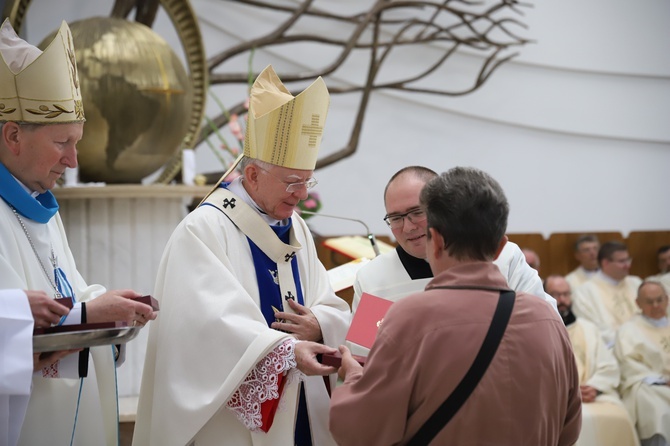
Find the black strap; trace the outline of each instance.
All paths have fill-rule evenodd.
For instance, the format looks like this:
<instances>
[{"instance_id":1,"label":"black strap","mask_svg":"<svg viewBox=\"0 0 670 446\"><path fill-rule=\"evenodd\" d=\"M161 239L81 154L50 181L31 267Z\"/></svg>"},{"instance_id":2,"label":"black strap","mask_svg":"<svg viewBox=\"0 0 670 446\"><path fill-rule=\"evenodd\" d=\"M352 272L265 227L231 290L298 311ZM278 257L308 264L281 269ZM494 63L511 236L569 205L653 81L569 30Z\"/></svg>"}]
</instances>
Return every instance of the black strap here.
<instances>
[{"instance_id":1,"label":"black strap","mask_svg":"<svg viewBox=\"0 0 670 446\"><path fill-rule=\"evenodd\" d=\"M78 373L80 378L87 377L88 372L89 360L89 348L85 348L79 353L78 364ZM81 306L81 323L83 324L87 323L87 318L86 303L82 301Z\"/></svg>"},{"instance_id":2,"label":"black strap","mask_svg":"<svg viewBox=\"0 0 670 446\"><path fill-rule=\"evenodd\" d=\"M491 324L477 356L462 380L446 400L418 431L406 445L411 446L419 446L428 445L458 411L476 387L487 369L496 352L507 326L514 306L515 294L512 290L500 291L500 297Z\"/></svg>"}]
</instances>

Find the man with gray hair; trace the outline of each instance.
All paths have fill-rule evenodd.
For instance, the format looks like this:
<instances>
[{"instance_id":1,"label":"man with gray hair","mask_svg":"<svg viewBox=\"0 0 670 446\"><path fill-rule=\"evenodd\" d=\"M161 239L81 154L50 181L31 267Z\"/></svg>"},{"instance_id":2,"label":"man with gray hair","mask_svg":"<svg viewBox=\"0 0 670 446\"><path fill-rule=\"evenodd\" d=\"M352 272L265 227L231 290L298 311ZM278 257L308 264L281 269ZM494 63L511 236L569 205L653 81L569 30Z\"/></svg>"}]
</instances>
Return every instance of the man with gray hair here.
<instances>
[{"instance_id":1,"label":"man with gray hair","mask_svg":"<svg viewBox=\"0 0 670 446\"><path fill-rule=\"evenodd\" d=\"M668 315L669 300L666 291L660 283L652 281L645 281L638 288L636 302L641 312L622 325L617 332L614 353L619 362L621 371L621 382L620 391L624 402L637 428L643 446L668 446L670 442L670 325Z\"/></svg>"},{"instance_id":2,"label":"man with gray hair","mask_svg":"<svg viewBox=\"0 0 670 446\"><path fill-rule=\"evenodd\" d=\"M509 205L500 185L486 173L476 169L458 167L440 175L426 184L421 193L420 204L427 217L426 255L434 276L423 291L395 302L384 317L364 369L354 360L346 347L341 346L342 365L338 372L345 382L332 392L330 430L339 445L396 444L429 444L434 438L435 444L572 445L577 440L581 421L581 403L577 369L567 333L558 313L543 301L525 293L514 294L493 261L505 245ZM452 394L459 395L461 404L452 404ZM443 410L454 415L446 425Z\"/></svg>"},{"instance_id":3,"label":"man with gray hair","mask_svg":"<svg viewBox=\"0 0 670 446\"><path fill-rule=\"evenodd\" d=\"M6 19L0 28L0 165L0 285L6 289L41 291L41 315L33 310L36 327L119 321L143 324L156 317L150 306L131 300L141 295L133 290L108 290L101 285L87 283L80 273L68 244L57 201L51 191L66 169L77 167L77 143L81 140L85 121L72 36L68 26L64 21L50 44L42 51L20 38ZM86 349L77 354L53 356L42 352L34 355L36 371L32 376L30 396L13 394L9 410L12 425L7 428L12 437L9 441L22 445L67 444L93 446L118 444L118 407L115 367L123 362L125 350L105 345ZM67 299L72 308L68 313L54 298ZM15 363L2 355L3 365ZM12 299L25 299L24 295L13 293ZM0 426L0 440L5 433L4 426ZM27 300L35 302L35 297L30 293ZM21 413L25 413L25 420L21 426ZM13 431L21 429L18 439ZM5 411L0 406L0 419Z\"/></svg>"}]
</instances>

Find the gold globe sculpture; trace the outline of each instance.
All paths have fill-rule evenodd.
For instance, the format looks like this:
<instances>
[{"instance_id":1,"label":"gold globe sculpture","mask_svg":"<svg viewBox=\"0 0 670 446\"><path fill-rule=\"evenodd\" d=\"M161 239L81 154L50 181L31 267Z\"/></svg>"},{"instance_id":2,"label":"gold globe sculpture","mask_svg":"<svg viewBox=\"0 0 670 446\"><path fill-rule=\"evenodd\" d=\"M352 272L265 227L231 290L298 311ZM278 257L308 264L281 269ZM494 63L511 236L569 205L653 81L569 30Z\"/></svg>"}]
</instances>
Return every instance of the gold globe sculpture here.
<instances>
[{"instance_id":1,"label":"gold globe sculpture","mask_svg":"<svg viewBox=\"0 0 670 446\"><path fill-rule=\"evenodd\" d=\"M70 24L75 50L86 120L83 139L78 144L79 175L82 182L137 183L160 168L179 150L188 129L193 94L189 79L182 64L167 42L145 25L116 18L95 17ZM53 39L53 34L43 40L41 48Z\"/></svg>"}]
</instances>

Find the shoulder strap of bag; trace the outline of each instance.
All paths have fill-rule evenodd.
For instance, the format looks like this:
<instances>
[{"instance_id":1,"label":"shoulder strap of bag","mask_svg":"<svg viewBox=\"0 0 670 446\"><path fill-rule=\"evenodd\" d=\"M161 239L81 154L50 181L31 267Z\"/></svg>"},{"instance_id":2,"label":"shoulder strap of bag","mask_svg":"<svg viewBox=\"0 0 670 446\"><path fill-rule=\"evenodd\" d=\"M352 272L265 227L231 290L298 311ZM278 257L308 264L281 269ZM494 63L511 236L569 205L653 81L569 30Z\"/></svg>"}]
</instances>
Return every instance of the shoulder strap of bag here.
<instances>
[{"instance_id":1,"label":"shoulder strap of bag","mask_svg":"<svg viewBox=\"0 0 670 446\"><path fill-rule=\"evenodd\" d=\"M428 445L458 411L476 387L487 369L496 352L507 326L514 306L515 292L511 290L500 291L500 297L491 324L476 358L462 380L446 400L418 431L406 445L411 446L419 446Z\"/></svg>"}]
</instances>

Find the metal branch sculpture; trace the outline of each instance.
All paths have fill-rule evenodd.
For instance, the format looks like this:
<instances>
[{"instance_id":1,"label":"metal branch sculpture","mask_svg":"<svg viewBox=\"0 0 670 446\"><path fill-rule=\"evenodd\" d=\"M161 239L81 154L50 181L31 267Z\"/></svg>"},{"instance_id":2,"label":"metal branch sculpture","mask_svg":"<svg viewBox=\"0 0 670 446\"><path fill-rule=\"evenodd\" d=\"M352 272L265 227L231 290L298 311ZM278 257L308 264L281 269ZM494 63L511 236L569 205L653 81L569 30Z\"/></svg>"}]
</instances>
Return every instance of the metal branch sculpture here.
<instances>
[{"instance_id":1,"label":"metal branch sculpture","mask_svg":"<svg viewBox=\"0 0 670 446\"><path fill-rule=\"evenodd\" d=\"M361 97L349 140L346 146L320 159L316 168L325 167L353 154L357 148L371 93L382 89L406 92L456 96L468 94L481 87L497 68L517 54L509 51L530 42L514 32L514 28L526 28L516 17L522 15L521 8L529 5L513 0L477 1L463 0L421 1L376 0L366 12L349 16L340 15L315 7L313 0L305 0L293 6L281 5L270 1L238 0L221 0L230 3L235 3L271 11L277 15L278 26L263 36L243 42L208 58L210 84L248 84L249 73L224 73L220 70L229 59L261 49L302 42L306 42L340 48L338 54L331 63L312 71L295 74L282 73L282 81L286 84L332 75L356 52L369 52L369 63L364 83L342 87L329 87L331 94L344 94L359 93ZM455 53L461 49L484 56L478 72L470 87L458 89L437 88L424 81L431 75L435 75ZM438 49L440 54L431 64L404 78L385 82L379 80L385 64L394 50L417 45L428 45ZM341 22L353 26L349 34L343 39L291 32L300 19L307 18L319 20ZM243 102L230 107L229 111L211 119L216 129L225 126L231 113L244 113ZM206 126L201 129L198 142L202 141L214 132L213 126Z\"/></svg>"}]
</instances>

